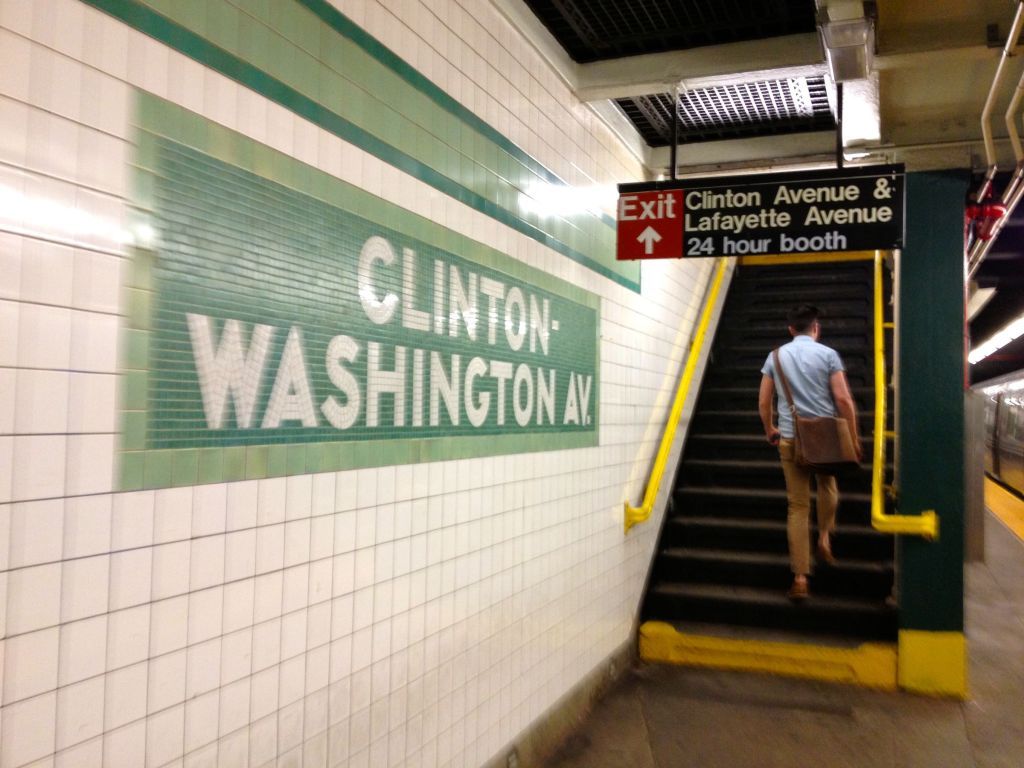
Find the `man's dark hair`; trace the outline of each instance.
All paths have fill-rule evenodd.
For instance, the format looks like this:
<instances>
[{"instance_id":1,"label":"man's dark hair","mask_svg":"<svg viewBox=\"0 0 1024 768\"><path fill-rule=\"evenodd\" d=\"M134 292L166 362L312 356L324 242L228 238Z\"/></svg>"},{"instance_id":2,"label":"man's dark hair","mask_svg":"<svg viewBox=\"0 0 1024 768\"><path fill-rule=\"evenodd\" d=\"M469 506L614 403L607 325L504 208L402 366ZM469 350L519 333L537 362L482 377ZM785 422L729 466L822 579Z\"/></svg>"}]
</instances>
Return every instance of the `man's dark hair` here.
<instances>
[{"instance_id":1,"label":"man's dark hair","mask_svg":"<svg viewBox=\"0 0 1024 768\"><path fill-rule=\"evenodd\" d=\"M789 310L787 317L788 325L794 329L798 334L808 332L812 325L822 315L817 307L805 304L797 306Z\"/></svg>"}]
</instances>

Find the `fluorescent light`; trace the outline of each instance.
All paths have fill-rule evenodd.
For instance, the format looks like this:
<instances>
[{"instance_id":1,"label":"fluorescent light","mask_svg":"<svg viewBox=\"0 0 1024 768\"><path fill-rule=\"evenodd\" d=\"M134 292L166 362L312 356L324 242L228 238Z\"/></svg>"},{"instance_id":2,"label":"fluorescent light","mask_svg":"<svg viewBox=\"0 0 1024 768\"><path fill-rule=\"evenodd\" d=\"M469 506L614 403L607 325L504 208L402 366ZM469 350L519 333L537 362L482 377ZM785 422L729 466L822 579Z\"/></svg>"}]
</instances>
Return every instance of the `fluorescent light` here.
<instances>
[{"instance_id":1,"label":"fluorescent light","mask_svg":"<svg viewBox=\"0 0 1024 768\"><path fill-rule=\"evenodd\" d=\"M617 187L609 185L576 186L539 182L530 185L527 190L519 194L519 206L524 212L535 213L544 217L551 216L567 217L586 213L599 215L603 212L614 210L617 196Z\"/></svg>"},{"instance_id":2,"label":"fluorescent light","mask_svg":"<svg viewBox=\"0 0 1024 768\"><path fill-rule=\"evenodd\" d=\"M972 349L968 357L968 361L972 365L988 357L1024 334L1024 314L1022 314L991 337L981 345Z\"/></svg>"}]
</instances>

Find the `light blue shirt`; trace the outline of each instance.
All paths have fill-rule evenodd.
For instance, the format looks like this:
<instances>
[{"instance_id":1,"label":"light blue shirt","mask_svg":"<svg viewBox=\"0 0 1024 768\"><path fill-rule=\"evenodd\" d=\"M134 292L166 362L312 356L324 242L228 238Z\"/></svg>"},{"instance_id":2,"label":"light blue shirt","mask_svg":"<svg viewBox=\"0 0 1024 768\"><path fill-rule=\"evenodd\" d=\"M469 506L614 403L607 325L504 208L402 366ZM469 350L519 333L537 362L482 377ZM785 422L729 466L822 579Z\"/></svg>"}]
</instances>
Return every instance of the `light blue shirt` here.
<instances>
[{"instance_id":1,"label":"light blue shirt","mask_svg":"<svg viewBox=\"0 0 1024 768\"><path fill-rule=\"evenodd\" d=\"M837 416L829 380L834 372L845 370L839 354L831 348L817 342L807 335L797 335L791 342L780 347L779 352L782 368L790 387L797 412L802 416ZM773 378L777 395L778 427L782 438L790 439L794 438L794 426L787 399L780 380L776 377L773 357L770 352L761 372Z\"/></svg>"}]
</instances>

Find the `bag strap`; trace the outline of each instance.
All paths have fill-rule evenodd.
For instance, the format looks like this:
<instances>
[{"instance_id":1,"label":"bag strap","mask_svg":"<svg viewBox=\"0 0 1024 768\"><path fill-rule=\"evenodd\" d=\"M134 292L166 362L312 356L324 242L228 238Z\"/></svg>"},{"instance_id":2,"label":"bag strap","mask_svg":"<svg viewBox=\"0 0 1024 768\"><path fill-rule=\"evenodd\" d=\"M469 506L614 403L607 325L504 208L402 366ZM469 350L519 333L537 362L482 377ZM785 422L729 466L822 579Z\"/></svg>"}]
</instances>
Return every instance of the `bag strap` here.
<instances>
[{"instance_id":1,"label":"bag strap","mask_svg":"<svg viewBox=\"0 0 1024 768\"><path fill-rule=\"evenodd\" d=\"M781 364L779 350L777 347L772 353L774 363L774 367L780 378L787 401L790 408L791 414L795 416L797 413L789 384Z\"/></svg>"}]
</instances>

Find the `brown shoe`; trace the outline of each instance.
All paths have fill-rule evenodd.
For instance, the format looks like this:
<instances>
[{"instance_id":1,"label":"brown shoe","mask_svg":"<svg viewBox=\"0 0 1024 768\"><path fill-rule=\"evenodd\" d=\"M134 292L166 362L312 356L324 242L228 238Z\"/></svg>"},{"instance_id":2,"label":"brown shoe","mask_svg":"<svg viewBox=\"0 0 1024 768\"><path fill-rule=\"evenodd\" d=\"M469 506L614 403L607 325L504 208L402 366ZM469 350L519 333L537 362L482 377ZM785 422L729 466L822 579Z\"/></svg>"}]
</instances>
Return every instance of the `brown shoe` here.
<instances>
[{"instance_id":1,"label":"brown shoe","mask_svg":"<svg viewBox=\"0 0 1024 768\"><path fill-rule=\"evenodd\" d=\"M806 578L801 579L795 578L789 590L788 595L789 599L795 601L801 601L807 599L809 596L809 588Z\"/></svg>"}]
</instances>

